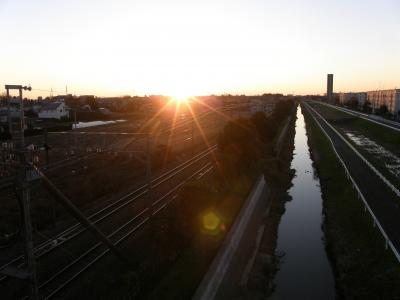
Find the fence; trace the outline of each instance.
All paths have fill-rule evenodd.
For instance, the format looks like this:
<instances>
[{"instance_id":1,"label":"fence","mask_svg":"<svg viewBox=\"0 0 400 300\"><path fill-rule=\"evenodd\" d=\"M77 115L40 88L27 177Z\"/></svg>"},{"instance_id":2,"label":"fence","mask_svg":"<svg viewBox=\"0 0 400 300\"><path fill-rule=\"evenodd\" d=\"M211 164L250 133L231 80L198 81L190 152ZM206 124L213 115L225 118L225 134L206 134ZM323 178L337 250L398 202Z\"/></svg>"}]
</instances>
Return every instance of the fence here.
<instances>
[{"instance_id":1,"label":"fence","mask_svg":"<svg viewBox=\"0 0 400 300\"><path fill-rule=\"evenodd\" d=\"M386 242L385 246L386 248L389 246L397 259L400 263L400 254L394 246L392 242L384 230L379 221L368 204L363 194L355 181L351 175L346 165L340 156L337 152L334 145L333 141L317 120L314 115L310 112L311 115L321 130L323 132L330 142L334 151L334 152L345 171L346 175L351 181L353 186L356 190L359 196L362 200L366 208L369 212L373 219L375 224L377 225ZM355 148L351 145L317 112L313 109L307 104L305 104L308 110L312 110L324 121L350 146L352 150L354 150L356 154L361 157L365 163L366 159L361 156ZM370 165L368 161L368 167Z\"/></svg>"}]
</instances>

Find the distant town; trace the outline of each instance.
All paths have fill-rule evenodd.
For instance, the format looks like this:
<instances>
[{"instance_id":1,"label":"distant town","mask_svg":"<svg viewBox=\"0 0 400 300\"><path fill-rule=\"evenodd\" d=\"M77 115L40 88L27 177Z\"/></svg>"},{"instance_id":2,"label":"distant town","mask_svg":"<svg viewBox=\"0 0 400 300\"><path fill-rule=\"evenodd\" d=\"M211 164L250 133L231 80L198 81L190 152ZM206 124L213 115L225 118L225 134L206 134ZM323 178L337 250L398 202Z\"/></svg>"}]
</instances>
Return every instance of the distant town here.
<instances>
[{"instance_id":1,"label":"distant town","mask_svg":"<svg viewBox=\"0 0 400 300\"><path fill-rule=\"evenodd\" d=\"M25 134L30 135L45 127L50 130L70 130L80 122L104 121L136 118L137 119L144 118L157 112L171 100L171 97L159 95L142 96L102 97L97 97L93 95L83 95L77 96L70 94L42 98L44 97L39 97L36 99L23 98L23 103ZM226 94L218 96L204 96L196 97L197 101L201 102L214 109L236 107L238 111L263 112L271 112L275 102L292 96L285 96L281 94L265 94L257 96L235 95ZM14 121L20 119L20 112L21 100L16 96L0 96L0 134L6 134L13 131L9 129L8 116ZM171 112L176 108L167 108L164 112L166 122L171 118ZM198 105L193 100L191 105L196 112L204 109L204 106Z\"/></svg>"},{"instance_id":2,"label":"distant town","mask_svg":"<svg viewBox=\"0 0 400 300\"><path fill-rule=\"evenodd\" d=\"M28 94L23 100L23 107L25 119L25 134L29 135L36 130L46 127L51 130L65 130L72 129L73 124L80 122L105 121L135 117L139 118L157 111L168 102L171 97L159 95L141 96L99 97L92 95L82 95L78 96L70 94L51 96L44 98L40 96L36 99L30 99ZM377 90L364 92L333 92L333 74L332 83L328 85L328 90L326 96L304 96L314 100L325 101L329 103L350 108L368 114L375 114L393 120L400 120L400 89ZM253 113L261 111L266 112L272 111L274 103L280 99L293 98L293 95L273 94L264 94L257 96L235 95L226 94L217 96L216 95L195 97L215 109L230 106L240 107ZM0 135L10 132L8 121L8 117L18 119L20 115L20 99L16 95L8 98L4 94L0 99Z\"/></svg>"}]
</instances>

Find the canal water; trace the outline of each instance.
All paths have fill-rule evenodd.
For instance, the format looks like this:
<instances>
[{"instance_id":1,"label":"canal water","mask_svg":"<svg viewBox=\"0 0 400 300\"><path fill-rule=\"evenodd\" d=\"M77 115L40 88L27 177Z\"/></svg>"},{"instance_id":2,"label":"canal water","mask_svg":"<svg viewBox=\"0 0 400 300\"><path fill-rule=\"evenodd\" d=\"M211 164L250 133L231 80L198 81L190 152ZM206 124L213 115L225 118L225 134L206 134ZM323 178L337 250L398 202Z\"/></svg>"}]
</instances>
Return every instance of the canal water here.
<instances>
[{"instance_id":1,"label":"canal water","mask_svg":"<svg viewBox=\"0 0 400 300\"><path fill-rule=\"evenodd\" d=\"M335 299L335 290L333 273L324 246L324 236L321 226L323 222L321 190L319 184L319 180L313 168L308 146L304 118L300 107L297 108L297 114L294 157L290 167L296 171L292 184L294 184L289 191L292 200L286 203L286 210L281 220L279 227L277 247L277 253L283 254L282 262L275 278L276 289L271 298L280 300L293 299Z\"/></svg>"}]
</instances>

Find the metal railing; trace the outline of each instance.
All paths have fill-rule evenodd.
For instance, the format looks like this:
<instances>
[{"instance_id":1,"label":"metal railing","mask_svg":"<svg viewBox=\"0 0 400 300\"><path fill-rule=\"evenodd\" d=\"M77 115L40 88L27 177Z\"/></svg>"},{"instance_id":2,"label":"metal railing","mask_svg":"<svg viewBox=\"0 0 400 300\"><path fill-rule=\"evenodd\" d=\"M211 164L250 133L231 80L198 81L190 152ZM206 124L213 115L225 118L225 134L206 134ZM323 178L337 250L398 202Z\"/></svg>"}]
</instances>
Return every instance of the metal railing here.
<instances>
[{"instance_id":1,"label":"metal railing","mask_svg":"<svg viewBox=\"0 0 400 300\"><path fill-rule=\"evenodd\" d=\"M377 218L370 207L363 194L355 181L351 175L346 165L336 150L336 149L332 140L328 134L315 117L310 111L310 114L313 118L321 130L323 132L330 142L334 151L334 152L340 163L343 167L345 171L347 178L351 180L353 186L356 190L359 196L362 200L366 208L369 212L372 217L374 222L378 227L385 240L385 248L390 247L390 248L397 259L400 263L400 254L394 246L392 242L388 236ZM322 116L307 104L305 102L305 106L308 110L313 110L317 115L331 127L332 127ZM362 159L363 157L333 128L332 129L358 154ZM365 158L362 160L366 161Z\"/></svg>"}]
</instances>

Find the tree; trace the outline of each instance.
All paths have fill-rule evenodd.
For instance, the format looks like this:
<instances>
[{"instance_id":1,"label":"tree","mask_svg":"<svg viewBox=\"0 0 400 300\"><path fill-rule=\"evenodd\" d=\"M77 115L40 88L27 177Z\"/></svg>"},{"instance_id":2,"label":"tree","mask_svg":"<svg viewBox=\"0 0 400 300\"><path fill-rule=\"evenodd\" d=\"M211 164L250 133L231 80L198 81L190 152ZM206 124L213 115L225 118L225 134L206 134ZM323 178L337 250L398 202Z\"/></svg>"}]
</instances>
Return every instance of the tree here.
<instances>
[{"instance_id":1,"label":"tree","mask_svg":"<svg viewBox=\"0 0 400 300\"><path fill-rule=\"evenodd\" d=\"M275 135L278 129L278 127L277 123L274 119L270 117L266 117L265 113L260 112L256 112L251 118L252 123L253 123L257 130L259 134L261 139L265 142L271 141L272 139Z\"/></svg>"},{"instance_id":2,"label":"tree","mask_svg":"<svg viewBox=\"0 0 400 300\"><path fill-rule=\"evenodd\" d=\"M272 116L273 119L278 122L282 120L286 117L287 117L289 113L291 108L292 108L293 102L289 100L283 101L282 100L277 102L273 111Z\"/></svg>"},{"instance_id":3,"label":"tree","mask_svg":"<svg viewBox=\"0 0 400 300\"><path fill-rule=\"evenodd\" d=\"M340 100L339 95L335 94L334 94L333 98L334 102L335 105L339 105L340 104Z\"/></svg>"},{"instance_id":4,"label":"tree","mask_svg":"<svg viewBox=\"0 0 400 300\"><path fill-rule=\"evenodd\" d=\"M352 96L349 102L349 107L352 109L357 109L358 107L358 98L356 96Z\"/></svg>"},{"instance_id":5,"label":"tree","mask_svg":"<svg viewBox=\"0 0 400 300\"><path fill-rule=\"evenodd\" d=\"M369 101L365 101L362 108L362 111L369 114L372 113L372 109L371 104Z\"/></svg>"},{"instance_id":6,"label":"tree","mask_svg":"<svg viewBox=\"0 0 400 300\"><path fill-rule=\"evenodd\" d=\"M86 101L86 103L90 106L92 110L97 110L99 108L98 104L95 99L94 97L88 97Z\"/></svg>"},{"instance_id":7,"label":"tree","mask_svg":"<svg viewBox=\"0 0 400 300\"><path fill-rule=\"evenodd\" d=\"M241 118L229 122L223 129L218 138L218 146L221 152L222 169L225 169L227 176L231 175L232 172L245 173L250 171L257 166L257 161L261 156L261 149L260 145L261 141L258 131L253 123L249 119Z\"/></svg>"},{"instance_id":8,"label":"tree","mask_svg":"<svg viewBox=\"0 0 400 300\"><path fill-rule=\"evenodd\" d=\"M382 105L378 108L380 109L377 109L376 114L379 115L383 115L383 116L388 114L389 110L388 112L388 109L386 105Z\"/></svg>"}]
</instances>

